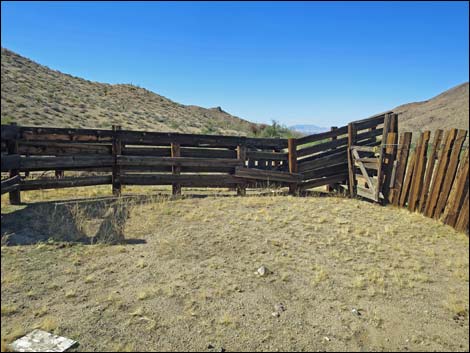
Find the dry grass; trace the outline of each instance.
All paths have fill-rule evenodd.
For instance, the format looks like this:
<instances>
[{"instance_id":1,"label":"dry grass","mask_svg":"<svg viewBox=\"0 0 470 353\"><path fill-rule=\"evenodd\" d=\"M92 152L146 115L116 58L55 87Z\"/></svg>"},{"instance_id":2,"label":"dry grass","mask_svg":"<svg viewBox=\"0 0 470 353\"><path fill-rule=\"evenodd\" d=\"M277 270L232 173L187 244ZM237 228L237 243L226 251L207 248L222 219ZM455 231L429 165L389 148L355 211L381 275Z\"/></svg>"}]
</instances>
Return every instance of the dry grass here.
<instances>
[{"instance_id":1,"label":"dry grass","mask_svg":"<svg viewBox=\"0 0 470 353\"><path fill-rule=\"evenodd\" d=\"M2 337L9 337L17 326L27 331L40 324L79 340L81 350L134 350L143 346L153 350L205 350L209 344L232 350L405 350L468 350L468 237L432 220L405 210L386 208L360 201L340 198L302 198L278 197L217 197L170 200L165 197L120 201L128 214L124 222L107 219L109 223L118 223L127 242L120 245L82 244L59 246L64 243L44 242L37 246L2 247L2 313L9 312L2 321ZM70 217L86 217L86 222L106 222L106 217L91 218L87 203L79 204L80 210L68 213ZM263 264L272 272L264 278L253 273ZM279 317L273 317L274 306L281 303L287 308ZM21 223L25 228L37 223L33 216L30 223ZM360 310L361 316L351 314L352 307ZM107 205L99 214L106 215ZM23 212L28 215L29 205Z\"/></svg>"}]
</instances>

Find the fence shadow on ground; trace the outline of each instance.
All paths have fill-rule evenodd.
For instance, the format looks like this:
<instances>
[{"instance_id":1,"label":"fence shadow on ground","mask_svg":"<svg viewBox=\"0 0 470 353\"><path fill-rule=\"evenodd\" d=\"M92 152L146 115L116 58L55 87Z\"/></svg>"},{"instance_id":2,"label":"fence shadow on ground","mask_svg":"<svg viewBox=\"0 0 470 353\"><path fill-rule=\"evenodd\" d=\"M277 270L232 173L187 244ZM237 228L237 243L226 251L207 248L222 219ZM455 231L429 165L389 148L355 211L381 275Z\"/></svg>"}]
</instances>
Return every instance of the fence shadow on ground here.
<instances>
[{"instance_id":1,"label":"fence shadow on ground","mask_svg":"<svg viewBox=\"0 0 470 353\"><path fill-rule=\"evenodd\" d=\"M104 243L109 244L145 244L145 240L125 236L125 226L134 205L150 202L155 199L148 197L124 197L122 198L109 198L54 201L28 204L23 204L25 207L6 213L1 213L1 235L2 245L30 245L42 242L64 242L88 244Z\"/></svg>"}]
</instances>

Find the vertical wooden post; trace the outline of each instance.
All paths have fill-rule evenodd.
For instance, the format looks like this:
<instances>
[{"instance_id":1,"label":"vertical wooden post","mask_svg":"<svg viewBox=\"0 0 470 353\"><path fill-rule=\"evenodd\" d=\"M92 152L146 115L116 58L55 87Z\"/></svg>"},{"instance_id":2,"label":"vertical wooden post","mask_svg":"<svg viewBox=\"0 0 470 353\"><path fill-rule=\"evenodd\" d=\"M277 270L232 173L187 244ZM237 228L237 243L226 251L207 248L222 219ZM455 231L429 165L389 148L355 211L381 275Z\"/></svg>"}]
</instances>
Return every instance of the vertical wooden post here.
<instances>
[{"instance_id":1,"label":"vertical wooden post","mask_svg":"<svg viewBox=\"0 0 470 353\"><path fill-rule=\"evenodd\" d=\"M328 184L326 188L328 192L333 192L336 188L337 190L337 184ZM332 126L330 129L330 131L334 131L338 129L337 128L336 126ZM337 136L333 136L334 137L331 137L332 142L333 140L337 140ZM333 146L332 150L336 149Z\"/></svg>"},{"instance_id":2,"label":"vertical wooden post","mask_svg":"<svg viewBox=\"0 0 470 353\"><path fill-rule=\"evenodd\" d=\"M416 147L415 158L415 168L412 177L409 200L408 201L408 209L411 211L415 211L418 206L419 198L421 194L423 185L424 177L425 170L427 162L427 155L428 145L430 137L430 131L426 131L421 134Z\"/></svg>"},{"instance_id":3,"label":"vertical wooden post","mask_svg":"<svg viewBox=\"0 0 470 353\"><path fill-rule=\"evenodd\" d=\"M247 150L245 145L238 145L237 148L237 159L243 162L243 167L245 167L246 156L247 154L246 152ZM245 196L246 194L246 186L243 184L238 184L236 188L237 192L237 195L241 196Z\"/></svg>"},{"instance_id":4,"label":"vertical wooden post","mask_svg":"<svg viewBox=\"0 0 470 353\"><path fill-rule=\"evenodd\" d=\"M348 188L349 194L351 198L355 197L356 193L356 187L355 168L351 148L354 145L357 133L356 127L355 127L354 123L348 123L348 148L347 152L348 160L348 172L349 170Z\"/></svg>"},{"instance_id":5,"label":"vertical wooden post","mask_svg":"<svg viewBox=\"0 0 470 353\"><path fill-rule=\"evenodd\" d=\"M405 176L406 166L407 168L410 147L412 136L411 132L400 133L399 145L396 160L397 162L395 176L395 180L394 184L391 189L390 194L389 200L393 205L398 206Z\"/></svg>"},{"instance_id":6,"label":"vertical wooden post","mask_svg":"<svg viewBox=\"0 0 470 353\"><path fill-rule=\"evenodd\" d=\"M384 164L385 146L387 142L387 138L390 131L391 124L393 120L390 113L387 113L384 118L383 128L383 132L381 142L379 156L379 167L377 173L377 185L375 193L375 197L376 201L380 202L380 194L382 193L384 181L384 170L385 172Z\"/></svg>"},{"instance_id":7,"label":"vertical wooden post","mask_svg":"<svg viewBox=\"0 0 470 353\"><path fill-rule=\"evenodd\" d=\"M10 204L15 205L19 205L21 202L21 198L20 189L18 188L19 189L9 192L9 200ZM7 143L8 154L18 154L18 144L17 135L13 140L9 140ZM19 175L19 170L17 169L11 169L9 172L9 176L10 178ZM18 124L14 123L11 123L11 125L15 126Z\"/></svg>"},{"instance_id":8,"label":"vertical wooden post","mask_svg":"<svg viewBox=\"0 0 470 353\"><path fill-rule=\"evenodd\" d=\"M171 143L171 157L181 157L181 151L180 144L175 143ZM172 186L172 194L175 195L181 195L181 185L178 183L173 183ZM173 166L172 169L172 173L175 175L179 175L181 172L181 167L179 166Z\"/></svg>"},{"instance_id":9,"label":"vertical wooden post","mask_svg":"<svg viewBox=\"0 0 470 353\"><path fill-rule=\"evenodd\" d=\"M289 138L288 141L288 152L289 172L292 173L297 173L298 171L297 156L297 140L294 138ZM293 183L289 185L289 194L296 194L297 192L297 183Z\"/></svg>"},{"instance_id":10,"label":"vertical wooden post","mask_svg":"<svg viewBox=\"0 0 470 353\"><path fill-rule=\"evenodd\" d=\"M55 170L55 177L58 179L60 179L64 177L64 171L62 170Z\"/></svg>"},{"instance_id":11,"label":"vertical wooden post","mask_svg":"<svg viewBox=\"0 0 470 353\"><path fill-rule=\"evenodd\" d=\"M113 125L112 130L113 128L113 137L112 152L114 161L113 165L112 174L112 191L114 196L121 196L121 185L120 176L121 168L117 164L117 160L118 156L122 154L122 146L121 139L119 135L119 130L121 130L121 126L117 125Z\"/></svg>"}]
</instances>

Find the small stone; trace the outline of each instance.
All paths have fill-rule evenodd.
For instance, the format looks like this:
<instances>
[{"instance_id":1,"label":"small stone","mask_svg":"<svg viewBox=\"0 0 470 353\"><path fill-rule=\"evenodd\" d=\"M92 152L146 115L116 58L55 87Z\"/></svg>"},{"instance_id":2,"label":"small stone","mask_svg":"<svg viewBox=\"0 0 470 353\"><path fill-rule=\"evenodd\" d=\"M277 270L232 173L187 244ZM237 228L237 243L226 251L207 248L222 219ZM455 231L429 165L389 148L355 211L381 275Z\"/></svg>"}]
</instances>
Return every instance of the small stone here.
<instances>
[{"instance_id":1,"label":"small stone","mask_svg":"<svg viewBox=\"0 0 470 353\"><path fill-rule=\"evenodd\" d=\"M275 317L280 317L280 313L276 311L277 312L272 312L272 316Z\"/></svg>"},{"instance_id":2,"label":"small stone","mask_svg":"<svg viewBox=\"0 0 470 353\"><path fill-rule=\"evenodd\" d=\"M354 308L350 311L356 316L361 316L361 313L357 310L359 309Z\"/></svg>"},{"instance_id":3,"label":"small stone","mask_svg":"<svg viewBox=\"0 0 470 353\"><path fill-rule=\"evenodd\" d=\"M210 343L207 347L207 349L214 349L215 347L211 344Z\"/></svg>"},{"instance_id":4,"label":"small stone","mask_svg":"<svg viewBox=\"0 0 470 353\"><path fill-rule=\"evenodd\" d=\"M328 342L332 340L328 337L326 335L323 339Z\"/></svg>"},{"instance_id":5,"label":"small stone","mask_svg":"<svg viewBox=\"0 0 470 353\"><path fill-rule=\"evenodd\" d=\"M268 267L262 266L256 271L257 272L255 273L259 275L259 276L264 277L271 273L267 268Z\"/></svg>"},{"instance_id":6,"label":"small stone","mask_svg":"<svg viewBox=\"0 0 470 353\"><path fill-rule=\"evenodd\" d=\"M284 312L286 310L284 305L281 302L280 304L276 304L274 307L275 311L281 313L279 312Z\"/></svg>"}]
</instances>

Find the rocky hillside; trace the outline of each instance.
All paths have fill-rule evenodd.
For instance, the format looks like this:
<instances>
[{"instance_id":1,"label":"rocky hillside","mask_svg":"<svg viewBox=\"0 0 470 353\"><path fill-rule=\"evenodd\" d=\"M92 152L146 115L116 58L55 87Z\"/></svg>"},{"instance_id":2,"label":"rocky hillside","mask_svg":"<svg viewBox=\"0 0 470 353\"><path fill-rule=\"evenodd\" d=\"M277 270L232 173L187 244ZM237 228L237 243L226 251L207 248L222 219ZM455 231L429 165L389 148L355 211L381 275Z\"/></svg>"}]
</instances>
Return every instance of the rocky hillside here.
<instances>
[{"instance_id":1,"label":"rocky hillside","mask_svg":"<svg viewBox=\"0 0 470 353\"><path fill-rule=\"evenodd\" d=\"M194 106L182 105L145 89L127 84L113 85L93 82L56 71L40 65L9 50L1 48L1 123L16 122L20 125L70 127L110 128L112 124L118 124L127 129L131 129L196 133L243 135L252 135L263 127L231 115L219 107L210 109Z\"/></svg>"},{"instance_id":2,"label":"rocky hillside","mask_svg":"<svg viewBox=\"0 0 470 353\"><path fill-rule=\"evenodd\" d=\"M391 110L399 114L399 127L400 131L411 131L416 132L426 130L431 130L452 128L469 129L469 83L468 82L450 89L433 98L425 101L405 104Z\"/></svg>"}]
</instances>

